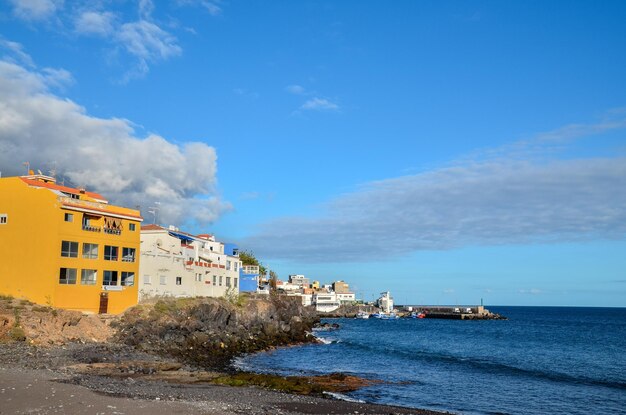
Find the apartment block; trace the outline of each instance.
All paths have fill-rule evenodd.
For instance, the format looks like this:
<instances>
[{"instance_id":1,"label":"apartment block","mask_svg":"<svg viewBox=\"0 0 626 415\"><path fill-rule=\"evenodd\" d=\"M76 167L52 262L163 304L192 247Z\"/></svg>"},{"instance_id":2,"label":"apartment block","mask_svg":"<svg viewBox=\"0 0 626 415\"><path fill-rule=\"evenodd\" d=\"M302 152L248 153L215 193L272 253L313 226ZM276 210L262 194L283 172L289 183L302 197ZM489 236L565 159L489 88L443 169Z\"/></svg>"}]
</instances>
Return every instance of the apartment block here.
<instances>
[{"instance_id":1,"label":"apartment block","mask_svg":"<svg viewBox=\"0 0 626 415\"><path fill-rule=\"evenodd\" d=\"M138 299L137 284L141 216L137 210L112 205L101 195L81 189L59 185L54 178L40 174L31 174L27 176L0 178L0 293L26 299L39 304L88 312L117 314L136 304Z\"/></svg>"}]
</instances>

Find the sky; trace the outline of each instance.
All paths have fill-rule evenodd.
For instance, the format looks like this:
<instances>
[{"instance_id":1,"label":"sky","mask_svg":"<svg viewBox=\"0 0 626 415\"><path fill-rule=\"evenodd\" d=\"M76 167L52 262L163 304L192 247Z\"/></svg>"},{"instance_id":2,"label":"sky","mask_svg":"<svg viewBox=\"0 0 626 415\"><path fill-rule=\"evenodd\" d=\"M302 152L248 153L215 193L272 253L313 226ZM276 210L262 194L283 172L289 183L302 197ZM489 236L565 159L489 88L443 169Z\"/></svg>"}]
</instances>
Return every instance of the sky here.
<instances>
[{"instance_id":1,"label":"sky","mask_svg":"<svg viewBox=\"0 0 626 415\"><path fill-rule=\"evenodd\" d=\"M101 193L113 203L140 208L146 223L172 224L192 233L214 233L218 239L252 252L283 279L293 273L326 283L343 279L366 301L389 289L397 303L424 304L550 305L559 306L626 306L626 24L626 1L341 1L75 0L0 0L0 171L3 177L26 173L25 162L62 182Z\"/></svg>"}]
</instances>

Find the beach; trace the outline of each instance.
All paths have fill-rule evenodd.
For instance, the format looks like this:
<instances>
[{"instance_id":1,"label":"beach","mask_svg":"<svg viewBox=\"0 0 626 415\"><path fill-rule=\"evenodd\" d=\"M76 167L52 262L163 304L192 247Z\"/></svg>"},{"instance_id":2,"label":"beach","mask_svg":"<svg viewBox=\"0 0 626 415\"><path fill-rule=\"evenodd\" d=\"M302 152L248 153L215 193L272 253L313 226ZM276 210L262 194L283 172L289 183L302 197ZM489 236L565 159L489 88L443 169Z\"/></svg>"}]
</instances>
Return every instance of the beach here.
<instances>
[{"instance_id":1,"label":"beach","mask_svg":"<svg viewBox=\"0 0 626 415\"><path fill-rule=\"evenodd\" d=\"M109 377L81 374L72 369L75 364L94 351L94 345L84 344L71 344L46 348L29 346L23 343L6 343L0 345L0 414L51 413L82 414L225 414L291 414L404 414L439 415L443 413L422 410L344 401L322 396L307 396L278 392L254 386L233 387L204 383L184 384L173 382L144 380L130 375L126 377ZM127 356L122 357L146 358L146 356ZM95 350L100 351L102 346Z\"/></svg>"}]
</instances>

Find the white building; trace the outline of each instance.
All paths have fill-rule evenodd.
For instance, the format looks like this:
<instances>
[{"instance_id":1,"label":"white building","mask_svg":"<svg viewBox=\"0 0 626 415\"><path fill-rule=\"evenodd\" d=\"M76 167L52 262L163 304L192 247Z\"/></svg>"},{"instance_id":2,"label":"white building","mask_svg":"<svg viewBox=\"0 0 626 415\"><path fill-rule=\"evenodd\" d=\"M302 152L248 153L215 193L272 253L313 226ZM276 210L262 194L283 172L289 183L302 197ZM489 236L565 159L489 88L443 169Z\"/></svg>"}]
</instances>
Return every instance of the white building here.
<instances>
[{"instance_id":1,"label":"white building","mask_svg":"<svg viewBox=\"0 0 626 415\"><path fill-rule=\"evenodd\" d=\"M393 299L389 291L385 292L382 292L380 297L377 302L378 306L382 311L386 313L390 313L393 311L394 307Z\"/></svg>"},{"instance_id":2,"label":"white building","mask_svg":"<svg viewBox=\"0 0 626 415\"><path fill-rule=\"evenodd\" d=\"M337 298L341 303L345 303L350 304L356 301L355 293L351 292L347 292L349 293L336 293L337 297Z\"/></svg>"},{"instance_id":3,"label":"white building","mask_svg":"<svg viewBox=\"0 0 626 415\"><path fill-rule=\"evenodd\" d=\"M239 270L241 266L241 262L237 256L227 255L224 251L224 244L215 240L213 236L204 234L195 236L181 231L174 227L165 228L157 225L148 225L141 228L140 260L139 271L140 277L139 300L156 296L192 297L196 296L221 297L228 293L239 294Z\"/></svg>"},{"instance_id":4,"label":"white building","mask_svg":"<svg viewBox=\"0 0 626 415\"><path fill-rule=\"evenodd\" d=\"M297 285L302 288L308 288L310 285L309 279L304 276L304 275L299 274L295 274L293 275L289 275L289 283L296 285Z\"/></svg>"},{"instance_id":5,"label":"white building","mask_svg":"<svg viewBox=\"0 0 626 415\"><path fill-rule=\"evenodd\" d=\"M317 312L330 312L334 311L339 308L341 304L337 297L337 294L333 292L318 292L313 295L312 300Z\"/></svg>"}]
</instances>

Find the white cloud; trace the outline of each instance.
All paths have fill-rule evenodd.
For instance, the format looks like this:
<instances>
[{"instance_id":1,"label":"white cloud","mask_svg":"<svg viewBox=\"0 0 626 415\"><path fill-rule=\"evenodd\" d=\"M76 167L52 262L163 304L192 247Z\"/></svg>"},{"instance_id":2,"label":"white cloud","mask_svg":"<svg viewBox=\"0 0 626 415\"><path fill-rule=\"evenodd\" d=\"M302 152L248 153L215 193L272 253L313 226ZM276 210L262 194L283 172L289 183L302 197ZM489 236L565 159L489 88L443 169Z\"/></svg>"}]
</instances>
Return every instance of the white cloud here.
<instances>
[{"instance_id":1,"label":"white cloud","mask_svg":"<svg viewBox=\"0 0 626 415\"><path fill-rule=\"evenodd\" d=\"M24 51L23 46L19 43L11 41L4 39L0 35L0 49L3 49L9 52L9 53L2 56L2 59L9 61L16 62L23 65L30 67L34 67L33 61L30 55Z\"/></svg>"},{"instance_id":2,"label":"white cloud","mask_svg":"<svg viewBox=\"0 0 626 415\"><path fill-rule=\"evenodd\" d=\"M15 16L23 20L36 21L46 20L54 16L57 10L62 7L64 2L60 0L9 0L13 7L13 12Z\"/></svg>"},{"instance_id":3,"label":"white cloud","mask_svg":"<svg viewBox=\"0 0 626 415\"><path fill-rule=\"evenodd\" d=\"M152 0L137 0L136 11L132 13L133 17L128 16L127 8L122 8L114 3L93 2L84 0L73 3L73 13L57 13L63 6L63 0L11 0L14 14L25 20L36 21L50 20L54 17L59 24L44 26L48 30L59 31L69 39L73 35L98 37L108 44L109 50L106 56L113 57L109 62L119 62L119 66L124 68L124 81L145 75L149 70L150 65L181 55L182 49L175 35L163 29L155 15L155 7ZM111 9L103 10L104 5L112 7L118 6L117 12ZM72 33L66 33L66 27L73 27ZM4 48L11 47L5 43Z\"/></svg>"},{"instance_id":4,"label":"white cloud","mask_svg":"<svg viewBox=\"0 0 626 415\"><path fill-rule=\"evenodd\" d=\"M100 192L112 202L132 207L140 205L145 215L146 208L160 202L161 210L159 216L163 223L179 224L188 219L204 224L214 221L231 206L220 199L216 189L217 156L214 148L202 143L174 144L157 135L137 137L129 121L121 119L103 119L88 115L84 108L75 103L52 94L49 89L50 75L27 69L12 62L0 61L0 134L0 168L4 176L23 173L22 162L28 160L33 168L47 170L55 164L58 174L77 186L86 186L89 190Z\"/></svg>"},{"instance_id":5,"label":"white cloud","mask_svg":"<svg viewBox=\"0 0 626 415\"><path fill-rule=\"evenodd\" d=\"M556 160L507 158L500 155L497 159L469 160L419 174L372 182L351 193L341 196L326 204L323 213L315 217L279 218L261 226L257 233L241 242L264 258L319 262L359 261L394 257L420 250L437 250L476 245L547 243L601 239L623 239L626 235L626 157L587 158Z\"/></svg>"},{"instance_id":6,"label":"white cloud","mask_svg":"<svg viewBox=\"0 0 626 415\"><path fill-rule=\"evenodd\" d=\"M211 16L216 16L222 13L222 8L218 5L222 2L219 0L210 1L206 0L178 0L178 4L182 6L198 6L204 8Z\"/></svg>"},{"instance_id":7,"label":"white cloud","mask_svg":"<svg viewBox=\"0 0 626 415\"><path fill-rule=\"evenodd\" d=\"M145 75L149 69L148 63L163 60L182 54L182 49L177 43L176 37L165 31L155 24L145 20L141 20L136 22L122 24L116 35L117 42L124 47L127 52L138 60L136 67L127 73L126 79L133 77Z\"/></svg>"},{"instance_id":8,"label":"white cloud","mask_svg":"<svg viewBox=\"0 0 626 415\"><path fill-rule=\"evenodd\" d=\"M339 110L339 106L335 103L323 98L314 97L306 101L300 108L302 110L315 110L320 111L324 110L329 111L335 111Z\"/></svg>"},{"instance_id":9,"label":"white cloud","mask_svg":"<svg viewBox=\"0 0 626 415\"><path fill-rule=\"evenodd\" d=\"M118 38L129 53L145 61L164 60L173 56L180 55L183 51L177 44L177 39L165 31L155 24L145 20L141 20L136 22L122 24Z\"/></svg>"},{"instance_id":10,"label":"white cloud","mask_svg":"<svg viewBox=\"0 0 626 415\"><path fill-rule=\"evenodd\" d=\"M305 94L306 91L305 88L299 85L290 85L285 88L287 92L288 92L295 95L301 95Z\"/></svg>"},{"instance_id":11,"label":"white cloud","mask_svg":"<svg viewBox=\"0 0 626 415\"><path fill-rule=\"evenodd\" d=\"M76 32L80 34L101 36L106 37L114 34L114 28L115 14L111 12L89 11L85 11L77 16L74 23Z\"/></svg>"},{"instance_id":12,"label":"white cloud","mask_svg":"<svg viewBox=\"0 0 626 415\"><path fill-rule=\"evenodd\" d=\"M214 16L219 15L222 11L221 7L218 6L217 3L218 2L202 1L201 4L209 13L210 14Z\"/></svg>"},{"instance_id":13,"label":"white cloud","mask_svg":"<svg viewBox=\"0 0 626 415\"><path fill-rule=\"evenodd\" d=\"M139 0L139 13L141 17L142 20L150 20L152 14L154 10L154 5L152 1L153 0Z\"/></svg>"}]
</instances>

